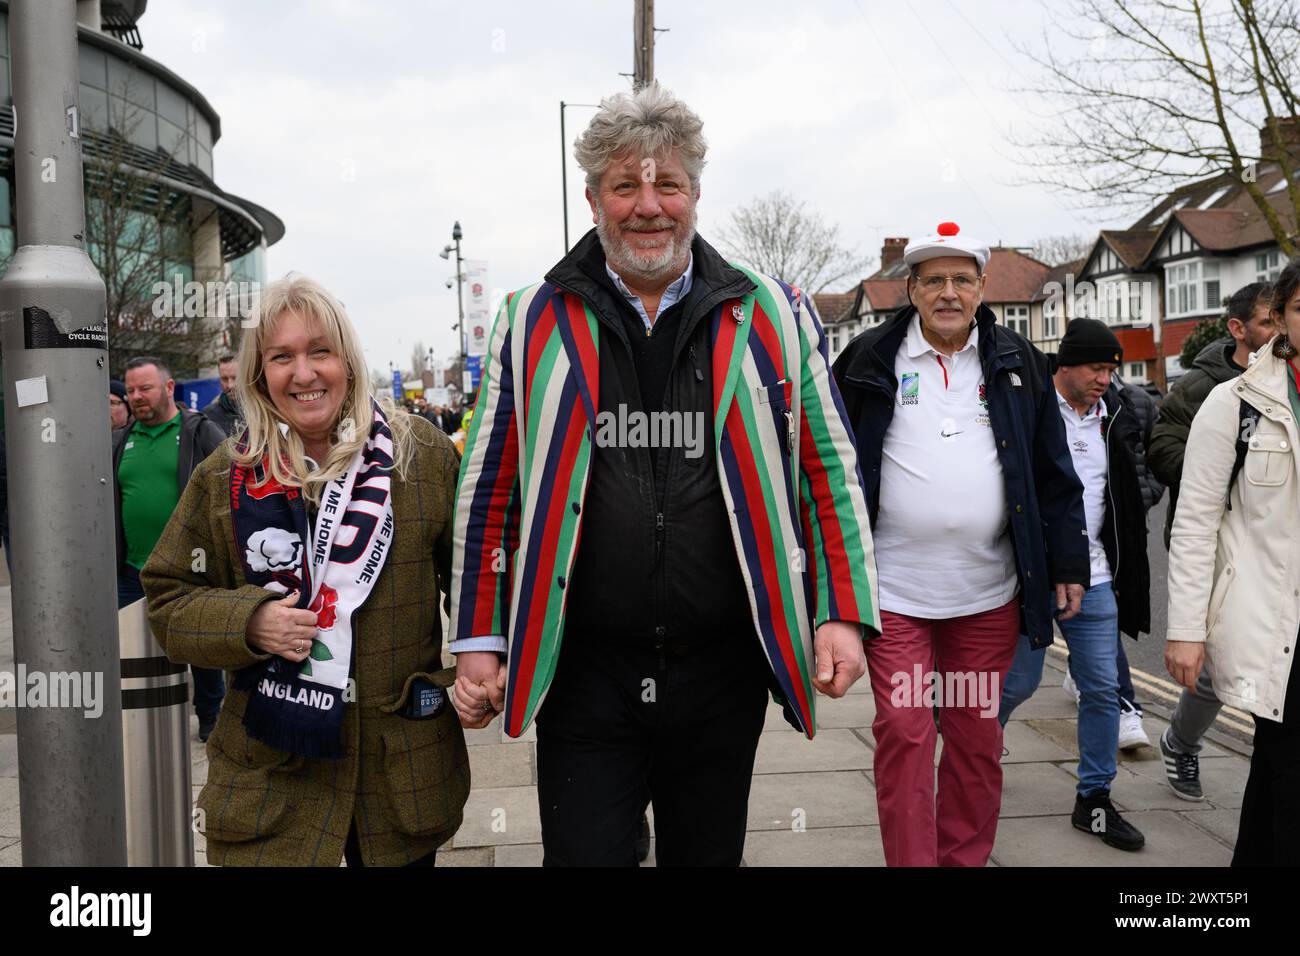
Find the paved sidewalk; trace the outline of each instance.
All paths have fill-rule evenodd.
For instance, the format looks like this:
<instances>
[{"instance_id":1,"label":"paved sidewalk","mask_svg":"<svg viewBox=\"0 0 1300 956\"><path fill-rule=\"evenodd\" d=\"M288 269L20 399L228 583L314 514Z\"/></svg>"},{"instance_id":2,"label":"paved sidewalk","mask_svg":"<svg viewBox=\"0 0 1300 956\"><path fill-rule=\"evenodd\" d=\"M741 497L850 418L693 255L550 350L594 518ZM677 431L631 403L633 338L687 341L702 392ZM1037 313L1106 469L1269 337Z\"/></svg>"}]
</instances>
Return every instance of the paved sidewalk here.
<instances>
[{"instance_id":1,"label":"paved sidewalk","mask_svg":"<svg viewBox=\"0 0 1300 956\"><path fill-rule=\"evenodd\" d=\"M1245 749L1224 738L1224 746L1208 742L1200 763L1207 801L1193 804L1177 798L1166 784L1159 752L1150 747L1122 756L1113 801L1146 836L1146 849L1134 854L1115 850L1070 826L1077 763L1075 706L1061 688L1063 661L1049 652L1042 685L1034 697L1019 708L1006 733L1005 781L1001 820L991 863L1002 866L1226 866L1230 861L1249 764ZM819 734L811 743L789 728L777 708L771 707L759 747L750 799L745 864L752 866L883 866L872 767L874 702L865 678L843 700L819 700ZM502 737L499 721L486 730L468 732L473 786L462 827L450 846L439 852L439 866L539 866L542 858L536 788L536 749L533 731L518 741ZM0 710L0 866L21 864L14 711ZM13 671L9 588L0 586L0 670ZM192 749L195 796L206 778L207 761L192 719ZM1145 727L1154 742L1167 724L1149 711ZM207 864L199 837L197 863Z\"/></svg>"}]
</instances>

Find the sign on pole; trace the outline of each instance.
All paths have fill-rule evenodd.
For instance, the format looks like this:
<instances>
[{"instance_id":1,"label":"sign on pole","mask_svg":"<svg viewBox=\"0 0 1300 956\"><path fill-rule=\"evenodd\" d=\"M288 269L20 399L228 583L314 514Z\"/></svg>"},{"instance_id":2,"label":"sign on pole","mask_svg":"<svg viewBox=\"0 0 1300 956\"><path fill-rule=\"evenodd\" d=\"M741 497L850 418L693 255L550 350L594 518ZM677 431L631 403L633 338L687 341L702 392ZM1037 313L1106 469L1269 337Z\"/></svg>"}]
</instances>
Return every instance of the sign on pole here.
<instances>
[{"instance_id":1,"label":"sign on pole","mask_svg":"<svg viewBox=\"0 0 1300 956\"><path fill-rule=\"evenodd\" d=\"M466 284L468 295L465 313L467 336L467 355L472 356L480 356L486 353L491 319L490 298L487 271L487 262L480 260L467 260L465 264Z\"/></svg>"}]
</instances>

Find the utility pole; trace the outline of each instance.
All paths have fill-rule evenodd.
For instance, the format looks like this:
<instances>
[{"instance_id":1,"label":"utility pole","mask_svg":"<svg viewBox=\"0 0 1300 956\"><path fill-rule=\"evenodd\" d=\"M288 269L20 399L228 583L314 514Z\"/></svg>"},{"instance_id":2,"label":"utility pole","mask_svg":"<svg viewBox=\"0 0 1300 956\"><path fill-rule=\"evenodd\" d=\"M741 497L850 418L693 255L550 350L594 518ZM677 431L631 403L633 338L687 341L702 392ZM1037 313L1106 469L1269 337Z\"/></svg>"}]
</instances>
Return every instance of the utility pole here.
<instances>
[{"instance_id":1,"label":"utility pole","mask_svg":"<svg viewBox=\"0 0 1300 956\"><path fill-rule=\"evenodd\" d=\"M12 551L14 656L23 694L39 680L47 689L40 707L31 698L16 710L23 864L43 866L125 866L126 852L120 658L117 627L113 489L107 398L106 287L86 254L75 0L13 0L9 14L16 129L14 154L18 250L0 285L0 335L4 356L4 388Z\"/></svg>"},{"instance_id":2,"label":"utility pole","mask_svg":"<svg viewBox=\"0 0 1300 956\"><path fill-rule=\"evenodd\" d=\"M639 89L654 82L654 46L655 38L654 15L654 0L634 0L634 64L633 83L634 89Z\"/></svg>"}]
</instances>

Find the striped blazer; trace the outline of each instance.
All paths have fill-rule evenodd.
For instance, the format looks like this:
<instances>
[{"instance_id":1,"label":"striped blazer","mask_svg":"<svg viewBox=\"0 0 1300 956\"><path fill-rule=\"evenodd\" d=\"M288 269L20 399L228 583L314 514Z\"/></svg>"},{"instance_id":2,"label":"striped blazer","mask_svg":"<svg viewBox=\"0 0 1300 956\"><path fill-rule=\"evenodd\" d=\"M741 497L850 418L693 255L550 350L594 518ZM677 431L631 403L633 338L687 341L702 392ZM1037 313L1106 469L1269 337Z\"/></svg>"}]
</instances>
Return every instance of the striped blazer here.
<instances>
[{"instance_id":1,"label":"striped blazer","mask_svg":"<svg viewBox=\"0 0 1300 956\"><path fill-rule=\"evenodd\" d=\"M863 486L845 410L828 370L827 341L809 296L777 280L742 269L755 286L748 295L721 303L704 321L710 322L714 378L713 449L742 574L747 585L755 630L783 696L807 737L815 734L812 633L827 620L857 622L879 631L875 565ZM482 383L459 474L451 589L450 633L455 640L494 635L505 637L507 649L506 733L519 737L534 720L555 672L564 631L565 585L577 552L599 394L598 319L582 298L547 281L510 294L495 319Z\"/></svg>"}]
</instances>

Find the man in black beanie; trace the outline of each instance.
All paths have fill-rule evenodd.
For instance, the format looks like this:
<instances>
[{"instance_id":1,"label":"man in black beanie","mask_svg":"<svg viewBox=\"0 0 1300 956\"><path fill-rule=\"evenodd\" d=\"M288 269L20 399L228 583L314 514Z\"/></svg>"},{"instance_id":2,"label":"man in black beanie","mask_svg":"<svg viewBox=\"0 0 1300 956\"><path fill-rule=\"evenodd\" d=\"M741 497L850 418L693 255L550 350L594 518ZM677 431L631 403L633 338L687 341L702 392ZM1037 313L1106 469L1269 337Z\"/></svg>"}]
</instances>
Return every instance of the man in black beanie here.
<instances>
[{"instance_id":1,"label":"man in black beanie","mask_svg":"<svg viewBox=\"0 0 1300 956\"><path fill-rule=\"evenodd\" d=\"M110 416L111 430L115 431L126 426L130 422L131 416L130 408L127 400L125 384L121 380L111 379L109 383L109 391L108 398L110 409Z\"/></svg>"},{"instance_id":2,"label":"man in black beanie","mask_svg":"<svg viewBox=\"0 0 1300 956\"><path fill-rule=\"evenodd\" d=\"M1138 473L1142 444L1137 416L1112 378L1122 363L1123 348L1111 329L1099 320L1080 318L1070 321L1060 345L1053 379L1075 470L1084 487L1083 501L1089 542L1090 582L1077 617L1058 621L1070 651L1070 669L1078 688L1078 743L1080 758L1073 825L1120 849L1138 850L1145 844L1142 834L1118 814L1110 800L1110 786L1116 775L1120 719L1119 632L1135 637L1150 628L1149 591L1145 510ZM1007 678L1000 716L1004 723L1013 708L1033 693L1042 675L1043 650L1032 651L1023 639Z\"/></svg>"}]
</instances>

